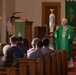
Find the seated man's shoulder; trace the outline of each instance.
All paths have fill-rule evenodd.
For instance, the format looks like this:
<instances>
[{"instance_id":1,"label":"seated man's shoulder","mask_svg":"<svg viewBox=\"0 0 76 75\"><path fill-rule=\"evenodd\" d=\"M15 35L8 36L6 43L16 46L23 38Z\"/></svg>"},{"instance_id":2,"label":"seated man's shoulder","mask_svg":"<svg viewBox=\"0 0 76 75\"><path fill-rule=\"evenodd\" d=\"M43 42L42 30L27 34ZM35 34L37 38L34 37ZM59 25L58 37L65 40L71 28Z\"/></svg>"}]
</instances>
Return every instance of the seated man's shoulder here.
<instances>
[{"instance_id":1,"label":"seated man's shoulder","mask_svg":"<svg viewBox=\"0 0 76 75\"><path fill-rule=\"evenodd\" d=\"M34 58L36 54L36 51L33 51L29 53L28 58Z\"/></svg>"},{"instance_id":2,"label":"seated man's shoulder","mask_svg":"<svg viewBox=\"0 0 76 75\"><path fill-rule=\"evenodd\" d=\"M55 52L51 49L49 48L43 48L42 51L44 54L51 54Z\"/></svg>"},{"instance_id":3,"label":"seated man's shoulder","mask_svg":"<svg viewBox=\"0 0 76 75\"><path fill-rule=\"evenodd\" d=\"M16 46L12 46L13 49L15 50L19 50Z\"/></svg>"},{"instance_id":4,"label":"seated man's shoulder","mask_svg":"<svg viewBox=\"0 0 76 75\"><path fill-rule=\"evenodd\" d=\"M49 53L53 53L55 51L53 50L49 48L49 50L48 48Z\"/></svg>"}]
</instances>

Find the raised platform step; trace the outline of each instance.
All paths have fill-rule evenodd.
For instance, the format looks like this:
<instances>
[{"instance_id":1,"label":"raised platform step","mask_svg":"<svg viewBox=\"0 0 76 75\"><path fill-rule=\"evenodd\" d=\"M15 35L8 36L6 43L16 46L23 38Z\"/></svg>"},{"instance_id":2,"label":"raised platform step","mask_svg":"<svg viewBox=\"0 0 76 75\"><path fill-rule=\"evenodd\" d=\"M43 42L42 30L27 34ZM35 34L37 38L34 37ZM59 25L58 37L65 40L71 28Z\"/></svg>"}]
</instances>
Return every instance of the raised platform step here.
<instances>
[{"instance_id":1,"label":"raised platform step","mask_svg":"<svg viewBox=\"0 0 76 75\"><path fill-rule=\"evenodd\" d=\"M73 44L76 44L76 35L73 41Z\"/></svg>"},{"instance_id":2,"label":"raised platform step","mask_svg":"<svg viewBox=\"0 0 76 75\"><path fill-rule=\"evenodd\" d=\"M74 57L76 57L76 51L74 51Z\"/></svg>"},{"instance_id":3,"label":"raised platform step","mask_svg":"<svg viewBox=\"0 0 76 75\"><path fill-rule=\"evenodd\" d=\"M76 49L76 45L72 47L74 48L72 49Z\"/></svg>"},{"instance_id":4,"label":"raised platform step","mask_svg":"<svg viewBox=\"0 0 76 75\"><path fill-rule=\"evenodd\" d=\"M73 52L76 52L76 49L73 49Z\"/></svg>"},{"instance_id":5,"label":"raised platform step","mask_svg":"<svg viewBox=\"0 0 76 75\"><path fill-rule=\"evenodd\" d=\"M69 68L68 71L71 72L76 72L76 65L75 67Z\"/></svg>"},{"instance_id":6,"label":"raised platform step","mask_svg":"<svg viewBox=\"0 0 76 75\"><path fill-rule=\"evenodd\" d=\"M76 44L73 44L73 47L74 59L72 60L76 61Z\"/></svg>"},{"instance_id":7,"label":"raised platform step","mask_svg":"<svg viewBox=\"0 0 76 75\"><path fill-rule=\"evenodd\" d=\"M76 57L74 55L73 61L76 61Z\"/></svg>"}]
</instances>

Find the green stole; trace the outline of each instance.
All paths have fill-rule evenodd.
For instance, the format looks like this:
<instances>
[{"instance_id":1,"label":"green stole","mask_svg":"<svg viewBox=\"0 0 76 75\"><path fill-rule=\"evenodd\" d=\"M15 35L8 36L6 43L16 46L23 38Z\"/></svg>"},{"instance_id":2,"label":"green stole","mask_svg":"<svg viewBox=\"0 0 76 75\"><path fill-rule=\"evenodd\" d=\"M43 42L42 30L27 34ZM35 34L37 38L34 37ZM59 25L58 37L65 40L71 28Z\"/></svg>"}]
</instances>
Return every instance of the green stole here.
<instances>
[{"instance_id":1,"label":"green stole","mask_svg":"<svg viewBox=\"0 0 76 75\"><path fill-rule=\"evenodd\" d=\"M63 27L62 38L62 50L65 50L65 42L66 32L65 27Z\"/></svg>"}]
</instances>

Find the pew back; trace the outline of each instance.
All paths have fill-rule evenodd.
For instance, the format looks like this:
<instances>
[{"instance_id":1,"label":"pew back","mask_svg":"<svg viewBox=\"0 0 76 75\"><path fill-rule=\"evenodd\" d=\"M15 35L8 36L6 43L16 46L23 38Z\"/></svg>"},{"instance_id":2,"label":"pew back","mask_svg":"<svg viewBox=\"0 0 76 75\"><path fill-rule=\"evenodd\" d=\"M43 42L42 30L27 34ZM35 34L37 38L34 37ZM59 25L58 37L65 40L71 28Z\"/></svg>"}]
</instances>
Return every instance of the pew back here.
<instances>
[{"instance_id":1,"label":"pew back","mask_svg":"<svg viewBox=\"0 0 76 75\"><path fill-rule=\"evenodd\" d=\"M16 75L15 72L15 68L8 68L0 67L0 75Z\"/></svg>"}]
</instances>

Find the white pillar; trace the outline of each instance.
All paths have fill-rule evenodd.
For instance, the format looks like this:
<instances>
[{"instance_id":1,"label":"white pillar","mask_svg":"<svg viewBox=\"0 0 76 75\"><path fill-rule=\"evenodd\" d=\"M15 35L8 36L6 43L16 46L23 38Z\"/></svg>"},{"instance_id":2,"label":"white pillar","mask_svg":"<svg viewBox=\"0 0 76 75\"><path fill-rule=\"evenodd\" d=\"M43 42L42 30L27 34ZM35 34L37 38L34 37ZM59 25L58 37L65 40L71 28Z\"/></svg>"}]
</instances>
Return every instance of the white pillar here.
<instances>
[{"instance_id":1,"label":"white pillar","mask_svg":"<svg viewBox=\"0 0 76 75\"><path fill-rule=\"evenodd\" d=\"M2 22L1 35L1 42L6 42L6 0L2 0Z\"/></svg>"}]
</instances>

